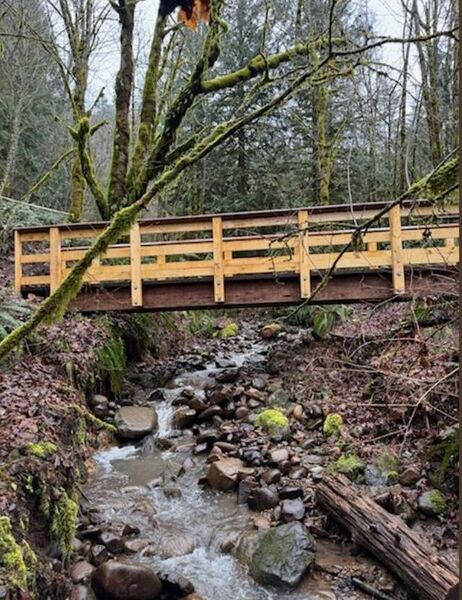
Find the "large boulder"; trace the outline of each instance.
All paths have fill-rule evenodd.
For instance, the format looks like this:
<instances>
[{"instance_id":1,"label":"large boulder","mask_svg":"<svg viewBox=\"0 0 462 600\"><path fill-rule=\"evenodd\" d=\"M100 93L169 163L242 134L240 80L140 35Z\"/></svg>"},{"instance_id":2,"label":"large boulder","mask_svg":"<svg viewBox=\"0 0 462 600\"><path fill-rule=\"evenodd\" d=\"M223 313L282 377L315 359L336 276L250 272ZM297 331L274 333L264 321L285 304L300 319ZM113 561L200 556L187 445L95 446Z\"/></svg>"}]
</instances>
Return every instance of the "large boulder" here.
<instances>
[{"instance_id":1,"label":"large boulder","mask_svg":"<svg viewBox=\"0 0 462 600\"><path fill-rule=\"evenodd\" d=\"M251 576L258 582L264 585L270 585L281 588L288 587L292 588L297 586L303 576L314 562L315 548L314 540L302 523L297 520L289 523L265 530L258 533L252 532L246 533L242 536L237 549L237 558L248 565Z\"/></svg>"},{"instance_id":2,"label":"large boulder","mask_svg":"<svg viewBox=\"0 0 462 600\"><path fill-rule=\"evenodd\" d=\"M127 562L109 561L99 566L93 573L91 584L93 590L99 600L154 600L160 597L162 585L158 576L147 566L137 563Z\"/></svg>"},{"instance_id":3,"label":"large boulder","mask_svg":"<svg viewBox=\"0 0 462 600\"><path fill-rule=\"evenodd\" d=\"M208 469L206 477L210 486L215 489L225 491L230 491L237 488L239 479L249 475L253 474L253 469L246 468L243 462L239 459L231 457L228 457L211 463Z\"/></svg>"},{"instance_id":4,"label":"large boulder","mask_svg":"<svg viewBox=\"0 0 462 600\"><path fill-rule=\"evenodd\" d=\"M126 440L134 440L139 439L147 435L158 428L158 420L156 411L153 408L145 406L141 407L137 406L122 406L116 413L114 417L114 423L117 429L117 434L119 438Z\"/></svg>"}]
</instances>

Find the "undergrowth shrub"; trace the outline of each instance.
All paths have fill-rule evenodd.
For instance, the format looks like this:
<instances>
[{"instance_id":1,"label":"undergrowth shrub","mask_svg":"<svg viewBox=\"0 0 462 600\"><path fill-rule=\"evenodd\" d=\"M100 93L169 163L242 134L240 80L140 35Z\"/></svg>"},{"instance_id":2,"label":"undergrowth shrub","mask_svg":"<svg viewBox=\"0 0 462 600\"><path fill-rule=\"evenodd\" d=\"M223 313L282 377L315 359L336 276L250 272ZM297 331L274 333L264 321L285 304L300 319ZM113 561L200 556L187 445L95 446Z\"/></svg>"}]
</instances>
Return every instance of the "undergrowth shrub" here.
<instances>
[{"instance_id":1,"label":"undergrowth shrub","mask_svg":"<svg viewBox=\"0 0 462 600\"><path fill-rule=\"evenodd\" d=\"M323 338L331 331L336 324L346 322L351 312L351 308L344 305L327 305L325 306L311 305L300 306L300 307L289 314L288 320L289 324L301 327L310 327L316 337Z\"/></svg>"}]
</instances>

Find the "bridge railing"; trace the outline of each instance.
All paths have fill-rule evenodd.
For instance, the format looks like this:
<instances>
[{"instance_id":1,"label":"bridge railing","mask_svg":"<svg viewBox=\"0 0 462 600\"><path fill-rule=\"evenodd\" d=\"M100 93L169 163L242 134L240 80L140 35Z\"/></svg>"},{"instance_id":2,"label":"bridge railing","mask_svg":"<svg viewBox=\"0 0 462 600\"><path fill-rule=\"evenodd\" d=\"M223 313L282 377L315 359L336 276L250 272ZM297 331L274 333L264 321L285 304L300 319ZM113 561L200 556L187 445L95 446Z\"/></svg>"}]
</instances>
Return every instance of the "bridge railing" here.
<instances>
[{"instance_id":1,"label":"bridge railing","mask_svg":"<svg viewBox=\"0 0 462 600\"><path fill-rule=\"evenodd\" d=\"M400 294L405 291L404 269L413 266L441 266L458 264L458 206L435 210L431 203L414 201L395 206L384 214L379 227L370 229L338 259L339 252L351 241L356 226L386 208L386 203L304 208L298 209L140 220L99 258L95 260L85 276L84 282L89 285L131 284L132 306L143 306L143 283L213 277L213 296L216 303L224 303L226 279L242 276L297 274L300 279L300 296L305 299L311 295L311 273L326 273L335 262L336 270L392 269L394 293ZM56 289L94 240L105 229L106 223L81 223L17 229L15 233L15 285L18 292L36 287Z\"/></svg>"}]
</instances>

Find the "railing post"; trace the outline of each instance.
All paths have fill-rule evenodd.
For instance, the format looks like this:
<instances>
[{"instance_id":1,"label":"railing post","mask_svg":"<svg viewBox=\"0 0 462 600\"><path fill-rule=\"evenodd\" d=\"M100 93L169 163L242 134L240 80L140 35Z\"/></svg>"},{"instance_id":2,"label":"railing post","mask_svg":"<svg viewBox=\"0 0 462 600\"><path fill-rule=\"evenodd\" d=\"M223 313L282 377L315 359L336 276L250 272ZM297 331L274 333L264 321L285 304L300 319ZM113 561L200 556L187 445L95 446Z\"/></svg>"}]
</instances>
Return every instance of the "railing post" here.
<instances>
[{"instance_id":1,"label":"railing post","mask_svg":"<svg viewBox=\"0 0 462 600\"><path fill-rule=\"evenodd\" d=\"M60 231L58 227L51 227L49 231L49 241L50 263L50 293L54 292L60 284L62 279L62 268L61 245Z\"/></svg>"},{"instance_id":2,"label":"railing post","mask_svg":"<svg viewBox=\"0 0 462 600\"><path fill-rule=\"evenodd\" d=\"M405 283L403 259L401 228L401 209L399 203L390 209L389 220L390 225L391 243L392 267L392 273L393 289L395 294L403 294L405 291Z\"/></svg>"},{"instance_id":3,"label":"railing post","mask_svg":"<svg viewBox=\"0 0 462 600\"><path fill-rule=\"evenodd\" d=\"M143 301L142 279L141 270L141 240L140 227L138 222L135 222L130 231L130 249L131 271L131 298L132 306L143 306Z\"/></svg>"},{"instance_id":4,"label":"railing post","mask_svg":"<svg viewBox=\"0 0 462 600\"><path fill-rule=\"evenodd\" d=\"M222 217L213 217L212 220L213 244L214 277L214 299L216 303L224 303L224 268L223 245L223 236Z\"/></svg>"},{"instance_id":5,"label":"railing post","mask_svg":"<svg viewBox=\"0 0 462 600\"><path fill-rule=\"evenodd\" d=\"M300 292L301 298L309 298L311 294L310 267L309 260L308 220L308 211L304 210L300 210L298 213L299 241L299 257L300 279Z\"/></svg>"},{"instance_id":6,"label":"railing post","mask_svg":"<svg viewBox=\"0 0 462 600\"><path fill-rule=\"evenodd\" d=\"M19 294L21 291L22 269L22 242L19 231L15 230L14 235L14 254L15 258L14 263L14 281L15 289Z\"/></svg>"}]
</instances>

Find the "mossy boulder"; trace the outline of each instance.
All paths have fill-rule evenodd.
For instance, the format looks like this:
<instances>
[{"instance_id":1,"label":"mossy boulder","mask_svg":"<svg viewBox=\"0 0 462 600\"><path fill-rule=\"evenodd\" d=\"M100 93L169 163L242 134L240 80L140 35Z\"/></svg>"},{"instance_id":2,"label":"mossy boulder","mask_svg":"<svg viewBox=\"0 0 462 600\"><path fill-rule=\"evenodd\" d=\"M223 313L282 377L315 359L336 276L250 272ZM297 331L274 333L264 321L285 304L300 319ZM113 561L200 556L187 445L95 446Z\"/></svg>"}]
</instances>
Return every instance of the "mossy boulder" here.
<instances>
[{"instance_id":1,"label":"mossy boulder","mask_svg":"<svg viewBox=\"0 0 462 600\"><path fill-rule=\"evenodd\" d=\"M419 510L428 516L435 517L440 517L444 512L446 508L446 500L443 494L438 490L434 489L423 493L419 497L417 502Z\"/></svg>"},{"instance_id":2,"label":"mossy boulder","mask_svg":"<svg viewBox=\"0 0 462 600\"><path fill-rule=\"evenodd\" d=\"M288 417L280 410L271 408L272 409L266 409L258 414L255 420L255 425L260 427L272 437L281 438L286 438L290 433Z\"/></svg>"},{"instance_id":3,"label":"mossy boulder","mask_svg":"<svg viewBox=\"0 0 462 600\"><path fill-rule=\"evenodd\" d=\"M76 501L63 491L59 499L53 509L51 527L51 533L58 543L61 550L65 556L70 554L72 547L72 541L75 535L77 526L78 505Z\"/></svg>"},{"instance_id":4,"label":"mossy boulder","mask_svg":"<svg viewBox=\"0 0 462 600\"><path fill-rule=\"evenodd\" d=\"M342 454L337 460L331 467L332 470L346 475L351 479L355 479L362 475L365 469L366 465L354 454Z\"/></svg>"},{"instance_id":5,"label":"mossy boulder","mask_svg":"<svg viewBox=\"0 0 462 600\"><path fill-rule=\"evenodd\" d=\"M251 554L248 566L251 575L259 584L270 585L280 588L293 588L297 586L303 576L313 564L315 555L315 545L314 540L302 523L294 521L265 531L250 547Z\"/></svg>"},{"instance_id":6,"label":"mossy boulder","mask_svg":"<svg viewBox=\"0 0 462 600\"><path fill-rule=\"evenodd\" d=\"M239 331L239 327L237 323L232 322L228 324L224 327L218 332L218 337L225 338L227 338L235 336Z\"/></svg>"},{"instance_id":7,"label":"mossy boulder","mask_svg":"<svg viewBox=\"0 0 462 600\"><path fill-rule=\"evenodd\" d=\"M326 438L331 436L338 437L342 431L343 425L343 419L341 415L337 413L329 413L326 418L323 424L323 432Z\"/></svg>"}]
</instances>

